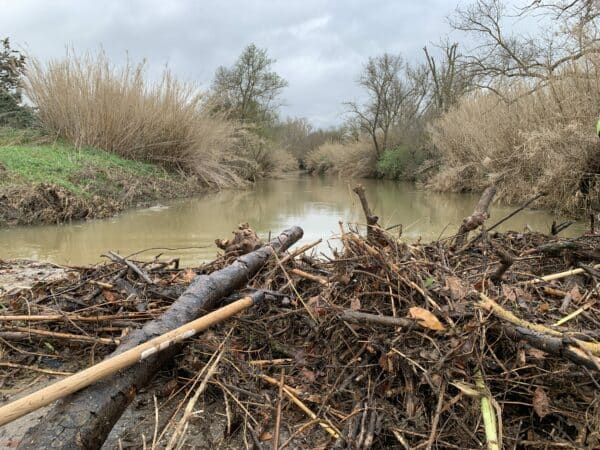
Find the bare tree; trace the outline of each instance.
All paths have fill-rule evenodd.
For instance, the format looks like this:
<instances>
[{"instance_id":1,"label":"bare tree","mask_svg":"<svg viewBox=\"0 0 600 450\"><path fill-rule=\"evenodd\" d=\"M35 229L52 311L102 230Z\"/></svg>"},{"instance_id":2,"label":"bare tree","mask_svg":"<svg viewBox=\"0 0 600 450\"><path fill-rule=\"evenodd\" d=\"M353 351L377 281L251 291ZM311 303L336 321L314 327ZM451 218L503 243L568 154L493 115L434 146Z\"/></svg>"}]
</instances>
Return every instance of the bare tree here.
<instances>
[{"instance_id":1,"label":"bare tree","mask_svg":"<svg viewBox=\"0 0 600 450\"><path fill-rule=\"evenodd\" d=\"M346 104L357 126L371 137L376 154L379 158L387 148L390 128L401 119L408 120L416 115L419 110L420 104L425 95L424 85L418 85L417 80L423 81L423 70L410 69L399 55L391 55L387 53L380 56L369 58L358 81L359 85L365 89L368 97L367 102L362 105L352 101Z\"/></svg>"},{"instance_id":2,"label":"bare tree","mask_svg":"<svg viewBox=\"0 0 600 450\"><path fill-rule=\"evenodd\" d=\"M434 116L445 112L459 100L471 87L471 78L460 62L460 55L458 52L458 43L445 43L438 46L443 52L441 60L438 60L431 54L426 46L423 49L426 57L428 73L431 80L431 88L429 109L433 112Z\"/></svg>"},{"instance_id":3,"label":"bare tree","mask_svg":"<svg viewBox=\"0 0 600 450\"><path fill-rule=\"evenodd\" d=\"M478 85L498 92L495 88L498 82L516 78L524 79L532 84L532 91L544 86L551 77L559 76L564 65L577 61L587 56L600 53L600 36L598 20L600 9L598 0L537 0L511 15L502 0L477 0L464 8L458 10L452 24L454 28L475 35L479 44L464 59L474 78L478 80ZM507 33L506 20L533 20L534 18L544 25L541 32L535 35Z\"/></svg>"},{"instance_id":4,"label":"bare tree","mask_svg":"<svg viewBox=\"0 0 600 450\"><path fill-rule=\"evenodd\" d=\"M217 69L213 83L213 99L219 109L227 110L233 118L246 122L260 123L271 122L279 105L276 101L282 89L289 84L271 68L275 60L268 57L267 50L258 48L254 44L250 44L244 50L234 65L230 68L221 66Z\"/></svg>"}]
</instances>

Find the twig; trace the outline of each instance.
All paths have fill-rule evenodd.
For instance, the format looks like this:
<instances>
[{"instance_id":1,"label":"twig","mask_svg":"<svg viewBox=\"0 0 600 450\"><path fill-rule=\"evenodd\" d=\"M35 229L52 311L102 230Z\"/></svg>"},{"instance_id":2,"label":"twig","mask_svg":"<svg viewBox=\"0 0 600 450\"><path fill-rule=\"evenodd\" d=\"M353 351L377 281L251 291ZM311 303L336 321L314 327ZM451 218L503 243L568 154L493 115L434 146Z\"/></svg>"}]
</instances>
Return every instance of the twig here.
<instances>
[{"instance_id":1,"label":"twig","mask_svg":"<svg viewBox=\"0 0 600 450\"><path fill-rule=\"evenodd\" d=\"M41 368L36 366L26 365L22 365L14 363L8 362L0 362L0 367L7 367L26 370L53 375L63 375L67 376L72 374L72 372L59 371L55 370Z\"/></svg>"},{"instance_id":2,"label":"twig","mask_svg":"<svg viewBox=\"0 0 600 450\"><path fill-rule=\"evenodd\" d=\"M180 435L185 433L189 419L200 396L206 388L209 380L216 371L216 369L225 351L221 349L217 357L213 353L214 360L209 361L208 368L200 385L188 403L184 411L183 415L178 424L166 447L166 450L170 450L174 448Z\"/></svg>"},{"instance_id":3,"label":"twig","mask_svg":"<svg viewBox=\"0 0 600 450\"><path fill-rule=\"evenodd\" d=\"M276 412L275 427L275 431L273 441L273 447L272 445L273 450L278 450L279 446L280 434L281 416L283 396L284 376L284 370L282 367L280 375L280 380L278 396L278 400Z\"/></svg>"},{"instance_id":4,"label":"twig","mask_svg":"<svg viewBox=\"0 0 600 450\"><path fill-rule=\"evenodd\" d=\"M416 321L408 319L389 316L370 314L346 309L340 312L340 319L344 321L363 325L368 324L372 324L393 327L402 327L408 329L415 327Z\"/></svg>"},{"instance_id":5,"label":"twig","mask_svg":"<svg viewBox=\"0 0 600 450\"><path fill-rule=\"evenodd\" d=\"M319 420L319 425L329 434L335 439L336 439L340 436L340 432L330 422L325 419L318 419L318 416L300 400L294 394L292 390L289 386L282 384L276 380L266 376L261 376L262 379L270 383L279 386L281 385L284 393L303 411L312 419Z\"/></svg>"},{"instance_id":6,"label":"twig","mask_svg":"<svg viewBox=\"0 0 600 450\"><path fill-rule=\"evenodd\" d=\"M322 238L318 239L318 240L311 243L306 244L294 250L287 255L286 255L280 260L281 264L284 264L288 261L305 252L314 247L322 242Z\"/></svg>"},{"instance_id":7,"label":"twig","mask_svg":"<svg viewBox=\"0 0 600 450\"><path fill-rule=\"evenodd\" d=\"M100 343L110 345L118 345L120 341L118 339L106 338L98 338L90 336L73 334L60 332L55 332L25 327L12 326L6 327L3 330L23 333L23 337L27 339L27 335L32 335L43 336L58 339L62 339L74 341Z\"/></svg>"},{"instance_id":8,"label":"twig","mask_svg":"<svg viewBox=\"0 0 600 450\"><path fill-rule=\"evenodd\" d=\"M437 432L437 428L440 421L440 416L442 413L442 408L444 405L444 396L446 393L446 380L442 380L438 394L438 400L437 404L431 425L431 433L427 441L427 445L425 449L430 450L433 445L435 441L435 436Z\"/></svg>"},{"instance_id":9,"label":"twig","mask_svg":"<svg viewBox=\"0 0 600 450\"><path fill-rule=\"evenodd\" d=\"M147 274L141 269L132 262L118 254L112 251L108 251L108 257L115 262L119 262L124 264L128 266L132 270L144 281L149 284L153 284L153 282Z\"/></svg>"},{"instance_id":10,"label":"twig","mask_svg":"<svg viewBox=\"0 0 600 450\"><path fill-rule=\"evenodd\" d=\"M574 275L580 274L586 271L583 269L579 268L563 272L548 275L537 278L524 282L524 284L535 284L547 281L551 281L563 278ZM600 269L600 264L596 264L598 265L593 266L593 269Z\"/></svg>"}]
</instances>

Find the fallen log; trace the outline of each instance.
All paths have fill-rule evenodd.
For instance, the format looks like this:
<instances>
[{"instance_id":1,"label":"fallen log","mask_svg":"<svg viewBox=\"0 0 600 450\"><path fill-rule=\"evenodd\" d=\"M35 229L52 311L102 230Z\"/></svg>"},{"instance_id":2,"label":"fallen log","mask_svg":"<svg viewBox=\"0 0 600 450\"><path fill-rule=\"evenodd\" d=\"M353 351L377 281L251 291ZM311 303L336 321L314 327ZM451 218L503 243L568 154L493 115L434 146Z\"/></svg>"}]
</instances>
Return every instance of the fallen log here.
<instances>
[{"instance_id":1,"label":"fallen log","mask_svg":"<svg viewBox=\"0 0 600 450\"><path fill-rule=\"evenodd\" d=\"M179 343L170 347L107 379L101 381L59 401L37 425L28 430L18 447L22 449L33 449L50 447L69 449L91 449L100 448L110 431L138 390L148 384L157 371L175 356L182 349ZM240 257L230 265L209 275L200 275L195 278L187 289L159 319L149 322L141 329L133 331L109 357L115 356L151 339L166 333L195 319L217 306L220 300L246 284L275 252L284 251L303 236L303 230L297 226L285 231L268 245Z\"/></svg>"}]
</instances>

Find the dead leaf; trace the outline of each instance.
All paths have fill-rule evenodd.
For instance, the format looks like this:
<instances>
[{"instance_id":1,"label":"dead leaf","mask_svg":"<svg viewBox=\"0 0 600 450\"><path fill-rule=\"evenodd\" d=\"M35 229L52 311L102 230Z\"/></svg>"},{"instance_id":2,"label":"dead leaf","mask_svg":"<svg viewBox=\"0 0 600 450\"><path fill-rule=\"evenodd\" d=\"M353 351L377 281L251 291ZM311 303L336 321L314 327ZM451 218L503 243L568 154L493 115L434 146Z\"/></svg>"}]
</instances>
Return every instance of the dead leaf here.
<instances>
[{"instance_id":1,"label":"dead leaf","mask_svg":"<svg viewBox=\"0 0 600 450\"><path fill-rule=\"evenodd\" d=\"M502 295L508 300L512 302L516 301L517 298L517 294L514 289L509 286L503 283L502 288Z\"/></svg>"},{"instance_id":2,"label":"dead leaf","mask_svg":"<svg viewBox=\"0 0 600 450\"><path fill-rule=\"evenodd\" d=\"M546 303L543 303L539 305L538 310L541 314L548 312L550 309L550 305Z\"/></svg>"},{"instance_id":3,"label":"dead leaf","mask_svg":"<svg viewBox=\"0 0 600 450\"><path fill-rule=\"evenodd\" d=\"M303 368L301 371L302 376L306 378L306 380L310 382L310 383L314 383L316 379L316 376L314 372L306 368Z\"/></svg>"},{"instance_id":4,"label":"dead leaf","mask_svg":"<svg viewBox=\"0 0 600 450\"><path fill-rule=\"evenodd\" d=\"M569 293L570 293L571 297L575 302L579 302L582 298L582 296L579 290L579 289L578 285L575 285L571 290Z\"/></svg>"},{"instance_id":5,"label":"dead leaf","mask_svg":"<svg viewBox=\"0 0 600 450\"><path fill-rule=\"evenodd\" d=\"M467 293L467 289L463 285L461 280L457 277L450 277L446 278L446 286L450 291L452 298L455 300L461 299L465 297Z\"/></svg>"},{"instance_id":6,"label":"dead leaf","mask_svg":"<svg viewBox=\"0 0 600 450\"><path fill-rule=\"evenodd\" d=\"M271 433L268 431L264 431L259 437L260 442L269 441L273 439L272 433Z\"/></svg>"},{"instance_id":7,"label":"dead leaf","mask_svg":"<svg viewBox=\"0 0 600 450\"><path fill-rule=\"evenodd\" d=\"M527 351L527 354L533 358L536 359L543 359L546 357L546 353L544 351L537 349L533 348L529 348Z\"/></svg>"},{"instance_id":8,"label":"dead leaf","mask_svg":"<svg viewBox=\"0 0 600 450\"><path fill-rule=\"evenodd\" d=\"M463 393L469 396L476 397L480 397L481 395L480 393L475 386L466 383L460 382L456 381L458 382L452 382L451 384L457 388Z\"/></svg>"},{"instance_id":9,"label":"dead leaf","mask_svg":"<svg viewBox=\"0 0 600 450\"><path fill-rule=\"evenodd\" d=\"M351 310L356 311L360 310L361 308L361 303L359 298L357 297L353 297L355 298L352 298L350 306Z\"/></svg>"},{"instance_id":10,"label":"dead leaf","mask_svg":"<svg viewBox=\"0 0 600 450\"><path fill-rule=\"evenodd\" d=\"M189 269L187 269L184 273L182 277L182 280L187 283L191 282L192 280L196 275L196 274L193 270Z\"/></svg>"},{"instance_id":11,"label":"dead leaf","mask_svg":"<svg viewBox=\"0 0 600 450\"><path fill-rule=\"evenodd\" d=\"M540 418L544 418L546 415L550 414L550 401L546 393L541 387L537 387L534 392L533 399L532 404L533 402L533 408L536 413Z\"/></svg>"},{"instance_id":12,"label":"dead leaf","mask_svg":"<svg viewBox=\"0 0 600 450\"><path fill-rule=\"evenodd\" d=\"M116 297L114 293L108 290L103 290L102 293L103 297L109 302L113 302L116 301Z\"/></svg>"},{"instance_id":13,"label":"dead leaf","mask_svg":"<svg viewBox=\"0 0 600 450\"><path fill-rule=\"evenodd\" d=\"M417 320L420 325L426 328L438 331L444 331L445 327L441 323L434 314L427 310L419 307L411 307L409 310L409 316Z\"/></svg>"}]
</instances>

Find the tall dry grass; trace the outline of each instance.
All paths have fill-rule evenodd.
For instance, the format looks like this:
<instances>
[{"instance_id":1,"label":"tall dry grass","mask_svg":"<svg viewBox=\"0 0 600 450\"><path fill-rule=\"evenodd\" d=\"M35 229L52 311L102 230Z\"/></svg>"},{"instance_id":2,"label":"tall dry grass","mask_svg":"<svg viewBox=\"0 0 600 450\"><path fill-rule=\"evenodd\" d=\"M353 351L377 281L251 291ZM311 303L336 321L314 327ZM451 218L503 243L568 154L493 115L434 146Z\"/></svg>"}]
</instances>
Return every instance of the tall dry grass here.
<instances>
[{"instance_id":1,"label":"tall dry grass","mask_svg":"<svg viewBox=\"0 0 600 450\"><path fill-rule=\"evenodd\" d=\"M377 158L371 142L364 137L357 141L339 142L327 142L321 145L306 155L305 162L306 169L311 172L321 174L329 173L343 176L360 177L369 177L374 175Z\"/></svg>"},{"instance_id":2,"label":"tall dry grass","mask_svg":"<svg viewBox=\"0 0 600 450\"><path fill-rule=\"evenodd\" d=\"M167 69L158 81L150 82L146 79L144 63L136 64L129 61L122 67L114 66L103 52L80 55L70 51L64 59L51 61L45 65L32 59L27 75L26 92L38 109L40 121L44 128L78 147L90 146L113 152L128 158L156 162L172 168L178 168L196 176L205 185L219 188L240 184L244 181L237 169L245 165L243 130L235 123L209 113L204 96L193 83L181 82Z\"/></svg>"},{"instance_id":3,"label":"tall dry grass","mask_svg":"<svg viewBox=\"0 0 600 450\"><path fill-rule=\"evenodd\" d=\"M430 187L444 191L481 190L495 180L499 185L499 198L511 203L522 202L536 192L547 192L537 205L573 215L581 214L586 203L579 193L580 182L588 177L597 178L597 182L587 199L597 199L600 182L600 144L595 133L595 124L600 111L600 58L571 66L549 82L548 86L529 95L522 96L529 87L525 85L513 85L502 89L513 102L505 103L496 95L489 93L479 93L463 99L460 104L432 124L429 129L432 140L440 153L442 164L439 173L430 180Z\"/></svg>"}]
</instances>

